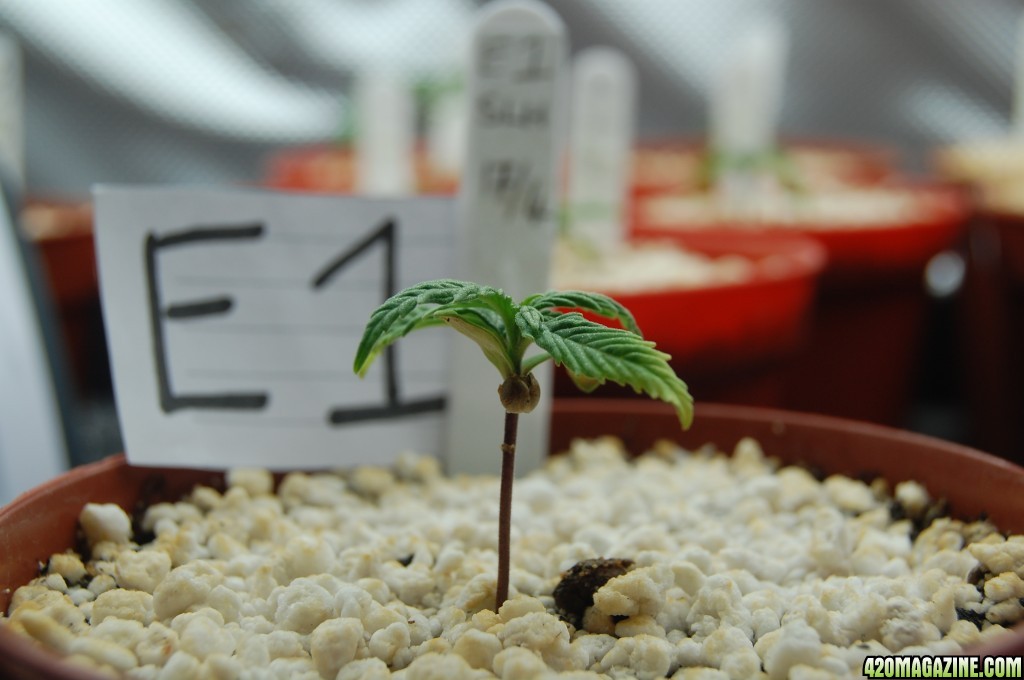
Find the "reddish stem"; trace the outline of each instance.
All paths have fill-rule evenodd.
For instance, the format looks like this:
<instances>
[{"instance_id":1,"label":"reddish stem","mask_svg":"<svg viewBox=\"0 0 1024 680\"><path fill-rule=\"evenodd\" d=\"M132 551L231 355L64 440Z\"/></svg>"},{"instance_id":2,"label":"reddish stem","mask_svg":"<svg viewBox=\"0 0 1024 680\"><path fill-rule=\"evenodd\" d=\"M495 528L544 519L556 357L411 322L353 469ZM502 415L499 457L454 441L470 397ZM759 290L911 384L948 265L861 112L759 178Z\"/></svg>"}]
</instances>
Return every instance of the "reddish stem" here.
<instances>
[{"instance_id":1,"label":"reddish stem","mask_svg":"<svg viewBox=\"0 0 1024 680\"><path fill-rule=\"evenodd\" d=\"M495 612L507 600L509 588L511 511L518 419L518 413L505 412L504 439L501 447L502 455L502 464L500 484L498 561Z\"/></svg>"}]
</instances>

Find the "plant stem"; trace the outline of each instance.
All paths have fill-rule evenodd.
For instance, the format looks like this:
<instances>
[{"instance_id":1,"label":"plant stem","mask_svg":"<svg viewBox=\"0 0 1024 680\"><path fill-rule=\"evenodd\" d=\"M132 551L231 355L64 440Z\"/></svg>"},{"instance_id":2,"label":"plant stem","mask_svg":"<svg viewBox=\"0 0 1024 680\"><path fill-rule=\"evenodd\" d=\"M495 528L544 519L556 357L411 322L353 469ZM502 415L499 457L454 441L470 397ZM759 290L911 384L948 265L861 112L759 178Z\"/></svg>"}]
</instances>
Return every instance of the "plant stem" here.
<instances>
[{"instance_id":1,"label":"plant stem","mask_svg":"<svg viewBox=\"0 0 1024 680\"><path fill-rule=\"evenodd\" d=\"M501 448L502 454L502 463L500 485L498 559L498 567L495 612L508 599L510 562L510 539L512 494L518 421L519 414L505 411L504 438Z\"/></svg>"}]
</instances>

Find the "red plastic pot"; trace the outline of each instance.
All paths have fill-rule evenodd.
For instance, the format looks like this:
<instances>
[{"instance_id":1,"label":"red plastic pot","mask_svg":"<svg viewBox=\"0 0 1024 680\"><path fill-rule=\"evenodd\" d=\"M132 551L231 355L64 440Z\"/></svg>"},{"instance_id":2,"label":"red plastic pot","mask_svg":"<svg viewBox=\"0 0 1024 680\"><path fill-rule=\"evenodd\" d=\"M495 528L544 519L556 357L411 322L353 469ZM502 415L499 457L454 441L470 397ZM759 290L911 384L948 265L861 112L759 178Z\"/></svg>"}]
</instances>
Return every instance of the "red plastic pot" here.
<instances>
[{"instance_id":1,"label":"red plastic pot","mask_svg":"<svg viewBox=\"0 0 1024 680\"><path fill-rule=\"evenodd\" d=\"M892 484L913 478L925 485L933 496L947 498L952 515L968 520L984 513L1005 532L1024 533L1024 469L978 451L939 440L877 426L818 416L754 408L699 404L693 428L681 432L674 411L662 404L634 401L555 400L551 432L552 450L563 450L572 438L614 434L623 440L629 450L638 453L658 439L671 439L694 448L711 441L728 451L745 435L758 438L767 454L789 463L804 464L823 474L841 473L857 477L882 476ZM35 577L40 560L75 546L77 517L85 502L114 502L131 513L153 502L181 498L194 484L223 485L223 475L206 471L130 467L120 455L93 464L77 468L25 494L0 510L0 608L7 609L13 589ZM89 680L104 677L69 664L0 626L0 677L16 680L47 678ZM1013 632L966 652L985 655L1024 653L1024 625L1018 625Z\"/></svg>"},{"instance_id":2,"label":"red plastic pot","mask_svg":"<svg viewBox=\"0 0 1024 680\"><path fill-rule=\"evenodd\" d=\"M749 221L727 219L699 224L688 223L669 216L673 202L691 200L686 197L657 196L639 201L635 207L631 231L635 236L644 238L677 237L691 231L716 229L795 233L815 238L828 250L829 262L825 277L829 281L857 280L869 275L886 275L920 271L932 256L954 245L963 231L970 209L969 195L959 186L939 183L921 184L901 183L887 185L878 191L907 191L920 200L920 210L908 219L894 220L850 221L840 225L823 224L807 221L796 223L775 222L768 220ZM870 189L864 195L869 198Z\"/></svg>"},{"instance_id":3,"label":"red plastic pot","mask_svg":"<svg viewBox=\"0 0 1024 680\"><path fill-rule=\"evenodd\" d=\"M272 188L288 190L333 193L350 193L354 190L356 179L355 155L346 147L330 145L315 145L311 146L285 149L271 155L268 160L265 176L265 184Z\"/></svg>"},{"instance_id":4,"label":"red plastic pot","mask_svg":"<svg viewBox=\"0 0 1024 680\"><path fill-rule=\"evenodd\" d=\"M961 330L965 351L965 379L972 440L993 452L1024 464L1024 421L1020 418L1024 410L1024 357L1019 349L1024 345L1024 214L981 208L970 226L969 256L963 303L960 308Z\"/></svg>"},{"instance_id":5,"label":"red plastic pot","mask_svg":"<svg viewBox=\"0 0 1024 680\"><path fill-rule=\"evenodd\" d=\"M958 310L960 337L964 347L964 376L972 440L992 452L1024 463L1024 421L1024 393L1020 387L1024 378L1024 359L1018 349L1024 344L1024 204L1021 200L1021 189L1024 184L1024 146L1019 139L1004 138L974 141L940 148L933 156L932 165L940 175L960 183L973 196L975 212L968 229L967 266L962 302Z\"/></svg>"},{"instance_id":6,"label":"red plastic pot","mask_svg":"<svg viewBox=\"0 0 1024 680\"><path fill-rule=\"evenodd\" d=\"M959 244L969 215L969 196L962 188L946 184L889 185L886 192L898 186L921 196L922 210L910 219L899 222L863 224L851 223L839 227L789 224L724 222L700 228L795 233L817 239L828 251L828 263L822 278L806 351L794 365L785 405L792 408L897 425L906 423L928 301L922 282L924 269L932 256ZM638 237L669 236L682 239L694 226L677 222L654 222L641 202L633 230ZM670 201L679 199L656 197L650 201Z\"/></svg>"},{"instance_id":7,"label":"red plastic pot","mask_svg":"<svg viewBox=\"0 0 1024 680\"><path fill-rule=\"evenodd\" d=\"M1005 184L1008 180L1024 177L1024 142L1016 135L966 141L961 143L945 146L936 150L929 159L931 167L939 176L975 187L986 188L995 185Z\"/></svg>"},{"instance_id":8,"label":"red plastic pot","mask_svg":"<svg viewBox=\"0 0 1024 680\"><path fill-rule=\"evenodd\" d=\"M354 152L349 147L322 144L281 150L268 158L265 176L265 186L282 190L346 194L355 192L358 169ZM439 195L453 194L457 189L457 178L441 171L430 164L426 154L422 149L417 149L413 159L417 183L416 192L420 194Z\"/></svg>"},{"instance_id":9,"label":"red plastic pot","mask_svg":"<svg viewBox=\"0 0 1024 680\"><path fill-rule=\"evenodd\" d=\"M105 386L107 379L107 351L102 323L91 202L68 199L32 198L26 202L20 217L21 229L34 248L52 300L76 386L80 393L87 394Z\"/></svg>"},{"instance_id":10,"label":"red plastic pot","mask_svg":"<svg viewBox=\"0 0 1024 680\"><path fill-rule=\"evenodd\" d=\"M894 149L883 145L808 138L782 140L782 146L790 155L798 173L810 187L834 186L868 186L882 182L895 174L899 156ZM703 180L700 169L706 141L694 139L675 140L646 140L639 144L634 155L632 192L635 198L660 194L687 193L701 190Z\"/></svg>"},{"instance_id":11,"label":"red plastic pot","mask_svg":"<svg viewBox=\"0 0 1024 680\"><path fill-rule=\"evenodd\" d=\"M813 240L786 234L731 234L719 232L694 232L673 240L677 246L712 257L740 256L752 264L752 277L739 282L647 291L602 290L630 309L644 335L672 357L672 364L702 399L781 406L785 362L803 346L818 277L825 266L825 251ZM573 396L579 393L562 372L556 373L556 395ZM632 391L610 385L599 388L598 396L628 396Z\"/></svg>"},{"instance_id":12,"label":"red plastic pot","mask_svg":"<svg viewBox=\"0 0 1024 680\"><path fill-rule=\"evenodd\" d=\"M21 213L21 227L26 236L39 252L51 293L59 304L73 304L92 299L98 294L98 281L93 233L91 204L87 201L40 199L28 200Z\"/></svg>"}]
</instances>

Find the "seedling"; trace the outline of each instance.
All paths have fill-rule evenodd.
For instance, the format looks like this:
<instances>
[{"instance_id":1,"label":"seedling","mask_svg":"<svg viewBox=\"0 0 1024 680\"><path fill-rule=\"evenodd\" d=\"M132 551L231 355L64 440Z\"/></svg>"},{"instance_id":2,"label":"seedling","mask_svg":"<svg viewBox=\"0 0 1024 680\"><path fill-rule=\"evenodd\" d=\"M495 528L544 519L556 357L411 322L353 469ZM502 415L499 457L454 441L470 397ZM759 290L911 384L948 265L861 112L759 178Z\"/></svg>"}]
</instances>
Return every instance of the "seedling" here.
<instances>
[{"instance_id":1,"label":"seedling","mask_svg":"<svg viewBox=\"0 0 1024 680\"><path fill-rule=\"evenodd\" d=\"M512 485L519 414L532 412L540 398L540 386L531 371L549 359L564 367L576 386L587 392L610 380L673 405L683 428L689 427L693 414L693 401L686 386L669 365L669 355L655 349L654 342L644 340L630 311L611 298L597 293L577 291L562 291L531 295L518 304L498 289L464 281L445 279L416 284L393 296L371 314L354 359L354 371L363 377L376 356L400 338L416 330L446 324L476 342L502 377L498 392L505 414L500 487L498 569L495 612L508 597ZM624 328L613 328L586 319L578 310L582 310L619 322ZM533 344L542 350L529 357L525 355Z\"/></svg>"},{"instance_id":2,"label":"seedling","mask_svg":"<svg viewBox=\"0 0 1024 680\"><path fill-rule=\"evenodd\" d=\"M763 173L776 179L780 186L791 193L798 194L805 192L804 183L790 154L782 148L775 148L759 153L736 154L710 148L702 154L699 168L698 183L701 188L707 190L712 189L722 177L730 172L753 173Z\"/></svg>"}]
</instances>

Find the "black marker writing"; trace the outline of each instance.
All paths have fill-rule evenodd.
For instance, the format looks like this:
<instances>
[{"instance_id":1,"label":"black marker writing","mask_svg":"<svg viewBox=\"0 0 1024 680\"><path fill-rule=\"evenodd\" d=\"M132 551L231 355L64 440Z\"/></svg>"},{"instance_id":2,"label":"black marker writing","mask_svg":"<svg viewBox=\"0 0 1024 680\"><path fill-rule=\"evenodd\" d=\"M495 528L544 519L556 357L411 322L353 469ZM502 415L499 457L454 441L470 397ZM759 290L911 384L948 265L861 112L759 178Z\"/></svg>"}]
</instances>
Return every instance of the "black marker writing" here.
<instances>
[{"instance_id":1,"label":"black marker writing","mask_svg":"<svg viewBox=\"0 0 1024 680\"><path fill-rule=\"evenodd\" d=\"M546 79L551 77L549 39L540 35L525 35L493 34L480 37L477 53L477 61L480 77L489 79L504 78L512 82L527 82Z\"/></svg>"},{"instance_id":2,"label":"black marker writing","mask_svg":"<svg viewBox=\"0 0 1024 680\"><path fill-rule=\"evenodd\" d=\"M499 76L502 72L507 50L513 37L506 35L490 35L480 38L478 62L481 77L494 78Z\"/></svg>"},{"instance_id":3,"label":"black marker writing","mask_svg":"<svg viewBox=\"0 0 1024 680\"><path fill-rule=\"evenodd\" d=\"M438 397L406 401L401 398L396 367L397 363L396 350L393 345L385 349L381 359L384 369L386 404L363 407L335 407L328 410L327 421L332 425L369 420L395 418L407 415L442 410L445 403L444 397ZM314 290L321 289L343 271L345 267L358 258L378 242L382 243L384 248L384 268L383 272L382 301L396 294L396 224L394 219L389 218L359 241L327 263L311 280L311 286Z\"/></svg>"},{"instance_id":4,"label":"black marker writing","mask_svg":"<svg viewBox=\"0 0 1024 680\"><path fill-rule=\"evenodd\" d=\"M546 50L545 37L537 35L523 37L522 40L525 44L526 63L521 70L517 72L516 79L520 81L529 81L550 78L550 70L545 68Z\"/></svg>"},{"instance_id":5,"label":"black marker writing","mask_svg":"<svg viewBox=\"0 0 1024 680\"><path fill-rule=\"evenodd\" d=\"M481 179L480 184L481 194L494 196L503 207L506 217L511 218L521 216L532 222L539 223L546 219L548 214L547 199L544 183L538 178L532 176L530 163L507 160L493 160L484 162L481 168Z\"/></svg>"},{"instance_id":6,"label":"black marker writing","mask_svg":"<svg viewBox=\"0 0 1024 680\"><path fill-rule=\"evenodd\" d=\"M523 129L548 127L549 119L549 106L546 102L534 103L503 96L496 92L488 92L480 95L477 99L476 107L480 124L485 127L505 127Z\"/></svg>"},{"instance_id":7,"label":"black marker writing","mask_svg":"<svg viewBox=\"0 0 1024 680\"><path fill-rule=\"evenodd\" d=\"M194 302L172 304L167 306L165 310L166 317L170 319L183 319L228 313L233 306L233 299L226 297L214 299Z\"/></svg>"},{"instance_id":8,"label":"black marker writing","mask_svg":"<svg viewBox=\"0 0 1024 680\"><path fill-rule=\"evenodd\" d=\"M264 234L263 224L252 223L232 226L199 226L159 236L149 232L145 241L144 254L154 358L161 409L166 413L188 408L207 409L264 409L268 402L268 395L264 393L177 394L172 390L164 327L164 319L181 320L210 315L228 313L234 301L227 297L173 304L163 309L158 271L158 253L161 249L210 241L259 238Z\"/></svg>"}]
</instances>

